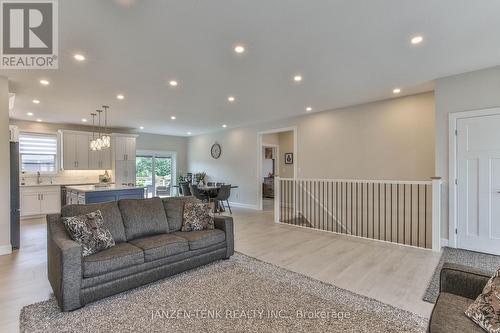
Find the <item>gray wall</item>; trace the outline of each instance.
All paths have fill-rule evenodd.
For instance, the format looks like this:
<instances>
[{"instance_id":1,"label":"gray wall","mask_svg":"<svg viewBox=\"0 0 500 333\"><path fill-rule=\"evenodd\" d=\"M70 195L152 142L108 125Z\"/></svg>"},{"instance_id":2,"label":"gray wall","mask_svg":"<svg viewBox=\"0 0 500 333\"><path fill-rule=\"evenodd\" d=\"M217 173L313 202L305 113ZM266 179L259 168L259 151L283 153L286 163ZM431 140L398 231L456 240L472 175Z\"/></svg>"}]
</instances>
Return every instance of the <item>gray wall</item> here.
<instances>
[{"instance_id":1,"label":"gray wall","mask_svg":"<svg viewBox=\"0 0 500 333\"><path fill-rule=\"evenodd\" d=\"M152 134L132 132L121 129L110 129L110 132L121 133L131 133L138 134L137 143L137 149L148 150L171 151L177 152L177 172L180 173L186 172L187 168L187 138L183 137L163 135ZM19 127L20 131L38 132L40 133L49 132L53 133L60 129L67 130L92 131L92 127L79 125L67 124L45 123L15 120L11 119L10 123Z\"/></svg>"},{"instance_id":2,"label":"gray wall","mask_svg":"<svg viewBox=\"0 0 500 333\"><path fill-rule=\"evenodd\" d=\"M427 180L434 175L435 121L434 93L426 93L340 109L310 114L264 124L232 129L190 138L188 145L188 169L193 172L206 171L211 179L218 180L239 185L239 189L233 192L232 201L253 206L257 206L258 190L261 181L257 176L258 155L260 151L258 144L258 132L292 126L296 126L298 130L298 151L294 161L298 164L298 176L302 178L339 178L417 180ZM223 151L220 159L214 160L210 155L210 147L215 142L220 143Z\"/></svg>"},{"instance_id":3,"label":"gray wall","mask_svg":"<svg viewBox=\"0 0 500 333\"><path fill-rule=\"evenodd\" d=\"M449 113L475 110L500 106L500 66L496 67L438 79L435 86L436 106L436 175L443 178L442 222L441 238L449 239L448 202L449 130Z\"/></svg>"},{"instance_id":4,"label":"gray wall","mask_svg":"<svg viewBox=\"0 0 500 333\"><path fill-rule=\"evenodd\" d=\"M10 146L8 138L9 138L9 97L8 80L6 77L0 76L0 139L0 156L2 156L2 163L0 163L0 254L7 254L11 252L10 237Z\"/></svg>"}]
</instances>

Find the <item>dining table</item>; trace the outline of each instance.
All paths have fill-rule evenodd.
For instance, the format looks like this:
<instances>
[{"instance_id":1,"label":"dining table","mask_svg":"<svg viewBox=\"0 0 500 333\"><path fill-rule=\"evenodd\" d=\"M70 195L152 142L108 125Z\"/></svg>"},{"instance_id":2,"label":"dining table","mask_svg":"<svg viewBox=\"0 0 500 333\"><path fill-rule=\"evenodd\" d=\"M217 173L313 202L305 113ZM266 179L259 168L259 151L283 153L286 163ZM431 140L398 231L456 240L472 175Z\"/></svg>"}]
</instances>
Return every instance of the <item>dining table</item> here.
<instances>
[{"instance_id":1,"label":"dining table","mask_svg":"<svg viewBox=\"0 0 500 333\"><path fill-rule=\"evenodd\" d=\"M213 211L214 213L218 213L225 212L225 209L223 205L217 200L215 200L221 187L221 185L198 185L198 190L205 193L212 202L214 202L214 207ZM235 189L239 187L236 185L231 185L231 189Z\"/></svg>"}]
</instances>

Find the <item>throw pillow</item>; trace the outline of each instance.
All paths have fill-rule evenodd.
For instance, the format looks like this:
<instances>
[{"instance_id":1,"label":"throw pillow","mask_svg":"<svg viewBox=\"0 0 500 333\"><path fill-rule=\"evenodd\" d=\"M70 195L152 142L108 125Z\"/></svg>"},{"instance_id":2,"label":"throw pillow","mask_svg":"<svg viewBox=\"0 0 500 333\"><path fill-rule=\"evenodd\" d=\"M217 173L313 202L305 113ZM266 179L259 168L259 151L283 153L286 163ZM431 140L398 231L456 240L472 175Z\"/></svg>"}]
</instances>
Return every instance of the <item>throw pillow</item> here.
<instances>
[{"instance_id":1,"label":"throw pillow","mask_svg":"<svg viewBox=\"0 0 500 333\"><path fill-rule=\"evenodd\" d=\"M192 231L209 230L214 229L214 220L211 214L211 205L207 203L186 202L184 206L183 221L181 231Z\"/></svg>"},{"instance_id":2,"label":"throw pillow","mask_svg":"<svg viewBox=\"0 0 500 333\"><path fill-rule=\"evenodd\" d=\"M465 313L469 318L489 333L500 333L500 268L489 280L483 290L482 294L478 296L474 302L469 306Z\"/></svg>"},{"instance_id":3,"label":"throw pillow","mask_svg":"<svg viewBox=\"0 0 500 333\"><path fill-rule=\"evenodd\" d=\"M103 224L103 218L100 210L86 214L72 217L62 217L62 221L71 237L73 240L81 244L83 248L83 256L87 256L111 247L115 245L115 242L111 233Z\"/></svg>"}]
</instances>

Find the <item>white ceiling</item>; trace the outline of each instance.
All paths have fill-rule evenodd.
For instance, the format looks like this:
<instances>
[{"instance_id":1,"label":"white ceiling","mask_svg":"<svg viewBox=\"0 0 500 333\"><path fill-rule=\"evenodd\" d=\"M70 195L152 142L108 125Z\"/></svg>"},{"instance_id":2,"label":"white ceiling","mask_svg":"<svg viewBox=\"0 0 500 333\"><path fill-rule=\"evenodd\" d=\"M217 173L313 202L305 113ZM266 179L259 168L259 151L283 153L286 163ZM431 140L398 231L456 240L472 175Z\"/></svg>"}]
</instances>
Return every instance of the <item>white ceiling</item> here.
<instances>
[{"instance_id":1,"label":"white ceiling","mask_svg":"<svg viewBox=\"0 0 500 333\"><path fill-rule=\"evenodd\" d=\"M468 0L336 0L209 0L144 1L134 0L59 0L59 70L1 70L0 74L10 77L11 91L16 93L16 105L10 116L19 119L41 118L48 122L75 123L103 104L111 105L110 125L114 127L145 127L144 132L183 135L189 130L194 134L220 130L223 122L232 127L303 114L306 106L311 105L317 111L393 97L392 88L402 87L402 95L431 90L433 79L500 64L500 0ZM417 46L411 45L408 40L415 35L424 35L424 42ZM241 56L233 52L234 44L244 44L247 51ZM71 56L77 52L84 54L88 60L80 64ZM304 78L302 84L293 84L292 76L300 72ZM180 85L174 89L167 84L170 79L176 79ZM42 86L38 82L43 77L51 81L50 86ZM237 96L234 105L226 102L229 95ZM115 96L119 93L125 94L125 100L119 102ZM32 103L33 98L42 101L37 105ZM27 112L35 113L34 117L25 116Z\"/></svg>"}]
</instances>

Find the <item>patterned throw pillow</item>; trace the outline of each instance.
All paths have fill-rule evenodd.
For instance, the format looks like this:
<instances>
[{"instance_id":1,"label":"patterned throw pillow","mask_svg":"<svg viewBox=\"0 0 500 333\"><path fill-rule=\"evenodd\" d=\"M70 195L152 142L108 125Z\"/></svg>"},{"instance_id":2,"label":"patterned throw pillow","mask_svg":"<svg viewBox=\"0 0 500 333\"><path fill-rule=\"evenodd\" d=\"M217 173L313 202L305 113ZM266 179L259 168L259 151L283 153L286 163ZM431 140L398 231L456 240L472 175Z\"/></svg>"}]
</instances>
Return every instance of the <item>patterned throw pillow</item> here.
<instances>
[{"instance_id":1,"label":"patterned throw pillow","mask_svg":"<svg viewBox=\"0 0 500 333\"><path fill-rule=\"evenodd\" d=\"M483 290L482 294L478 296L474 302L469 306L465 313L469 318L480 326L489 333L500 333L500 268L487 283Z\"/></svg>"},{"instance_id":2,"label":"patterned throw pillow","mask_svg":"<svg viewBox=\"0 0 500 333\"><path fill-rule=\"evenodd\" d=\"M71 217L62 217L62 221L71 237L73 240L83 245L83 256L87 256L111 247L115 245L115 242L111 233L103 224L103 218L100 210L82 215Z\"/></svg>"},{"instance_id":3,"label":"patterned throw pillow","mask_svg":"<svg viewBox=\"0 0 500 333\"><path fill-rule=\"evenodd\" d=\"M182 226L181 231L192 231L209 230L214 229L214 220L211 214L211 208L210 204L204 203L186 202L184 206L183 222Z\"/></svg>"}]
</instances>

